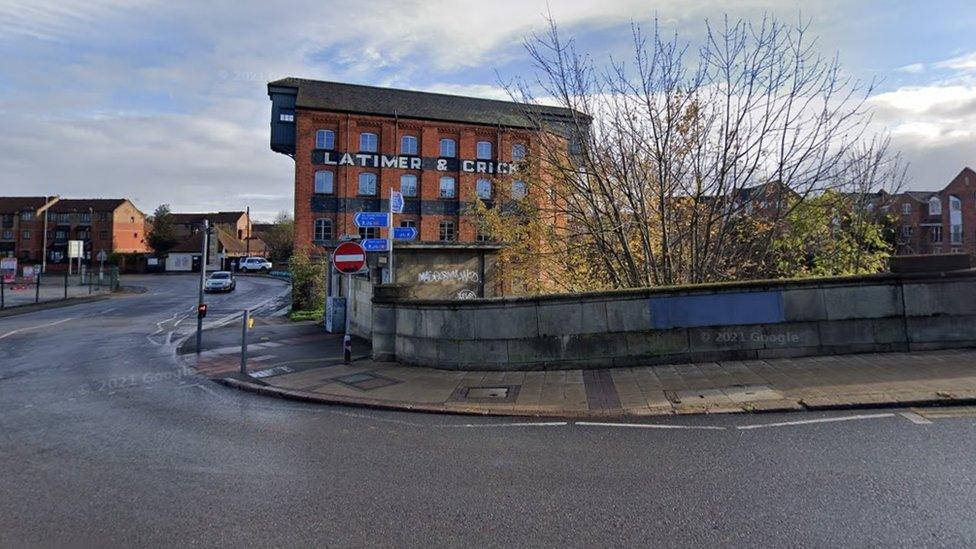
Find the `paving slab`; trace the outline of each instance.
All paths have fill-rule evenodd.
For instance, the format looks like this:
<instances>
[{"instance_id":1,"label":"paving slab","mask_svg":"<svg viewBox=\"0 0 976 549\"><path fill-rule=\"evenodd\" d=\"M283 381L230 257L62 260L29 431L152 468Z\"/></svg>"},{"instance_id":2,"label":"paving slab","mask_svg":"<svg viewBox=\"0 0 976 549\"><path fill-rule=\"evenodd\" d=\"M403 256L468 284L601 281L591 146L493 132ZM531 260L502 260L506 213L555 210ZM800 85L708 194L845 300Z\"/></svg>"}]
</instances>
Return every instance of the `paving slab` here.
<instances>
[{"instance_id":1,"label":"paving slab","mask_svg":"<svg viewBox=\"0 0 976 549\"><path fill-rule=\"evenodd\" d=\"M343 365L339 335L327 334L315 326L286 324L267 327L249 351L252 369L275 372L257 379L240 375L235 347L227 343L239 336L234 329L224 337L207 338L215 343L199 358L192 354L181 355L184 361L199 372L237 387L275 395L331 403L434 412L559 417L601 417L779 411L909 405L924 403L976 402L976 350L968 349L713 362L672 364L596 370L563 370L522 372L442 370L361 359ZM368 342L357 340L354 347L356 356L369 356Z\"/></svg>"}]
</instances>

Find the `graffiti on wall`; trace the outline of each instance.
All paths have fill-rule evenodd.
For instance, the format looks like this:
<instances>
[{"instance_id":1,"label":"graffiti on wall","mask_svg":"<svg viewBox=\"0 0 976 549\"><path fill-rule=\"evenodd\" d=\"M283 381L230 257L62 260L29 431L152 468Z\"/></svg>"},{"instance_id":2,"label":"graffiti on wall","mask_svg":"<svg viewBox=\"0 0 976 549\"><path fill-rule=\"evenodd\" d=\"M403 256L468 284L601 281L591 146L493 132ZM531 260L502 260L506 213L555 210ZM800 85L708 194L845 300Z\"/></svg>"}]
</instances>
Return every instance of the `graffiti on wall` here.
<instances>
[{"instance_id":1,"label":"graffiti on wall","mask_svg":"<svg viewBox=\"0 0 976 549\"><path fill-rule=\"evenodd\" d=\"M439 282L480 283L480 278L477 272L469 269L456 269L452 270L427 270L418 274L418 282L422 283Z\"/></svg>"}]
</instances>

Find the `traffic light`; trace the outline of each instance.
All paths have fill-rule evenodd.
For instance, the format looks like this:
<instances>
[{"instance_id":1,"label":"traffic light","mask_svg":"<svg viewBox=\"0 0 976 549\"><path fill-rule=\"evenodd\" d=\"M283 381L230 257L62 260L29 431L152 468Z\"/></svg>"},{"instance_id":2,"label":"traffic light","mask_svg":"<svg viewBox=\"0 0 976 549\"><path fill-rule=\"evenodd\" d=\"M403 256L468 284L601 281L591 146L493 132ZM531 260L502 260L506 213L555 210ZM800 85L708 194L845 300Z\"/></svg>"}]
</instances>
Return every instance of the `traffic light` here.
<instances>
[{"instance_id":1,"label":"traffic light","mask_svg":"<svg viewBox=\"0 0 976 549\"><path fill-rule=\"evenodd\" d=\"M206 303L201 303L200 305L199 303L197 310L198 314L198 318L201 319L205 318L207 313L207 307L208 307Z\"/></svg>"}]
</instances>

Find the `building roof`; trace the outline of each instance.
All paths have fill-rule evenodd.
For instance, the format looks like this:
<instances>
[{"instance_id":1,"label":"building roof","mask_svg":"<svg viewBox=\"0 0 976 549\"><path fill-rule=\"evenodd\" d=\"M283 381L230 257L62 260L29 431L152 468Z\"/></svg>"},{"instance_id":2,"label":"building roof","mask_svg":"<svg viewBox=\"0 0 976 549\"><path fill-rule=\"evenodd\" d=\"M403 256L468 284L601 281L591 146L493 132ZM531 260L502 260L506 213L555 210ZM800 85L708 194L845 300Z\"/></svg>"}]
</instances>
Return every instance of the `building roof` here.
<instances>
[{"instance_id":1,"label":"building roof","mask_svg":"<svg viewBox=\"0 0 976 549\"><path fill-rule=\"evenodd\" d=\"M485 125L530 128L534 126L527 113L542 119L564 124L574 117L574 111L564 108L436 93L296 78L290 77L268 83L270 93L272 87L297 89L296 107L350 113L468 123ZM581 113L575 112L582 122L589 123L589 117Z\"/></svg>"},{"instance_id":2,"label":"building roof","mask_svg":"<svg viewBox=\"0 0 976 549\"><path fill-rule=\"evenodd\" d=\"M203 241L203 230L195 232L183 241L169 250L170 253L196 253L201 252ZM241 253L245 253L246 247L245 243L219 228L215 228L217 236L221 245L228 254Z\"/></svg>"},{"instance_id":3,"label":"building roof","mask_svg":"<svg viewBox=\"0 0 976 549\"><path fill-rule=\"evenodd\" d=\"M45 205L52 197L0 197L0 212L5 214L18 213L25 210L30 210L35 211Z\"/></svg>"},{"instance_id":4,"label":"building roof","mask_svg":"<svg viewBox=\"0 0 976 549\"><path fill-rule=\"evenodd\" d=\"M243 211L232 211L222 212L198 213L171 213L171 218L175 224L201 224L205 218L215 224L233 224L238 222L247 213Z\"/></svg>"},{"instance_id":5,"label":"building roof","mask_svg":"<svg viewBox=\"0 0 976 549\"><path fill-rule=\"evenodd\" d=\"M75 211L82 212L87 211L90 209L94 211L113 211L127 201L127 199L121 198L115 198L113 199L61 199L49 209L50 211L57 212L71 212Z\"/></svg>"},{"instance_id":6,"label":"building roof","mask_svg":"<svg viewBox=\"0 0 976 549\"><path fill-rule=\"evenodd\" d=\"M926 202L933 195L938 193L938 191L906 191L901 194L919 201L920 202Z\"/></svg>"}]
</instances>

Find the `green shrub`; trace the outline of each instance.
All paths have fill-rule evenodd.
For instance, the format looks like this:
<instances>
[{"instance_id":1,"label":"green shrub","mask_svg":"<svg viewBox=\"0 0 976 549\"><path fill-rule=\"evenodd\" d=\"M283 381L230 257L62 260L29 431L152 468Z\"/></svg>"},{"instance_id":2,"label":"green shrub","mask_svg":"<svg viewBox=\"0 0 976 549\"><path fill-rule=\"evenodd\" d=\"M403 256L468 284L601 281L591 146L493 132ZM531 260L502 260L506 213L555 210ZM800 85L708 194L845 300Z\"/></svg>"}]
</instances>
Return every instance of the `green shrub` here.
<instances>
[{"instance_id":1,"label":"green shrub","mask_svg":"<svg viewBox=\"0 0 976 549\"><path fill-rule=\"evenodd\" d=\"M326 282L327 264L324 258L320 259L311 258L306 250L298 249L293 254L289 262L289 267L292 277L292 309L296 311L311 311L324 309Z\"/></svg>"}]
</instances>

